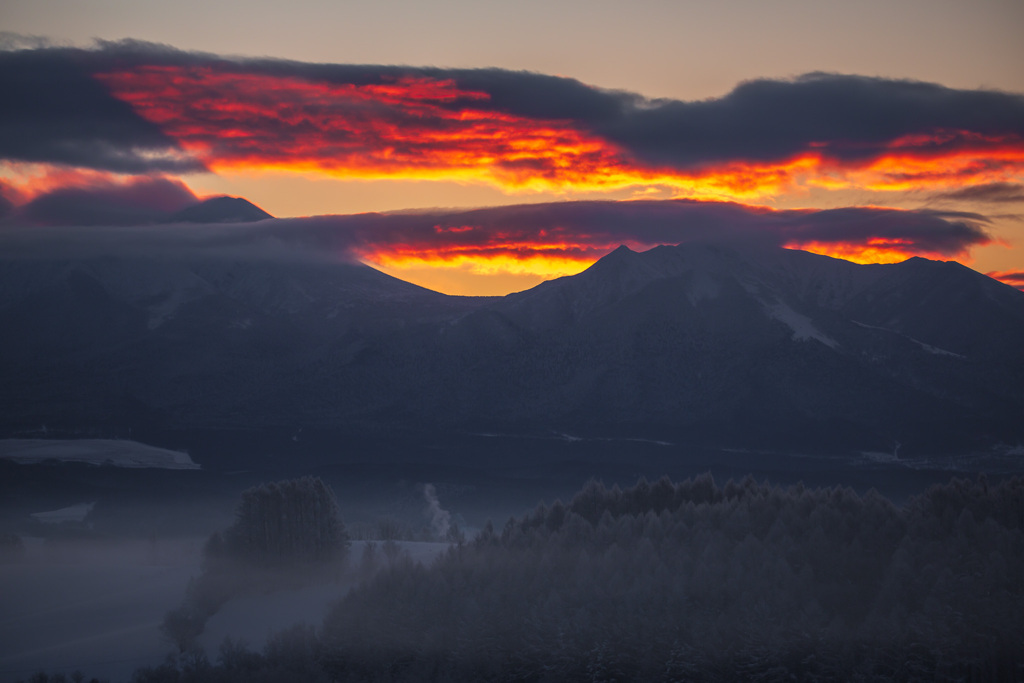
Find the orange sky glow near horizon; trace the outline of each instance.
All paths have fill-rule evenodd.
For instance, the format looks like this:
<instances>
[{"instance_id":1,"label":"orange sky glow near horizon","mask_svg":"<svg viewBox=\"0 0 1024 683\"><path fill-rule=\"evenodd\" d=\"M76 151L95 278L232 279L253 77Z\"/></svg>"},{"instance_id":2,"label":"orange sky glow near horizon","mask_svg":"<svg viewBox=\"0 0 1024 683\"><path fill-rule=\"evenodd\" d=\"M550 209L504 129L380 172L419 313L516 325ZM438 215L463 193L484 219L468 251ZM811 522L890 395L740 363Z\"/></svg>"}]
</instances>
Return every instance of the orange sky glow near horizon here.
<instances>
[{"instance_id":1,"label":"orange sky glow near horizon","mask_svg":"<svg viewBox=\"0 0 1024 683\"><path fill-rule=\"evenodd\" d=\"M602 137L574 127L569 121L531 119L488 109L489 94L460 88L452 81L405 77L386 84L336 84L247 73L216 72L204 67L151 66L96 76L116 94L218 173L265 171L366 180L441 180L491 185L510 195L544 192L664 191L672 197L736 201L757 205L787 194L798 197L812 187L832 191L941 191L1020 178L1024 171L1024 141L980 136L961 131L946 131L897 139L881 154L852 163L831 159L813 150L775 162L736 161L686 170L645 165ZM480 275L530 275L547 278L579 272L614 245L519 243L479 247L451 245L433 250L390 245L361 253L362 258L395 274L443 267ZM868 235L861 242L835 243L808 242L786 245L859 262L897 262L912 255L943 256Z\"/></svg>"},{"instance_id":2,"label":"orange sky glow near horizon","mask_svg":"<svg viewBox=\"0 0 1024 683\"><path fill-rule=\"evenodd\" d=\"M510 198L603 196L621 199L650 196L736 202L763 211L787 201L791 208L812 192L892 197L897 207L900 193L939 193L973 186L1024 181L1024 140L949 129L895 139L880 151L854 161L834 158L812 146L787 158L775 160L733 160L687 168L650 164L572 120L528 118L495 109L488 93L458 87L454 80L411 77L360 85L192 66L146 65L94 74L108 90L179 144L183 152L201 161L217 177L283 174L355 182L425 181L487 186ZM573 240L490 240L486 245L462 243L455 236L437 247L397 243L357 248L360 258L392 274L451 294L502 293L540 280L579 272L616 246L579 235ZM969 252L938 253L908 241L867 234L854 242L792 241L784 245L863 263L901 261L913 255L970 260ZM24 199L53 187L111 181L113 173L44 169L9 186ZM428 270L445 267L449 272L431 281Z\"/></svg>"}]
</instances>

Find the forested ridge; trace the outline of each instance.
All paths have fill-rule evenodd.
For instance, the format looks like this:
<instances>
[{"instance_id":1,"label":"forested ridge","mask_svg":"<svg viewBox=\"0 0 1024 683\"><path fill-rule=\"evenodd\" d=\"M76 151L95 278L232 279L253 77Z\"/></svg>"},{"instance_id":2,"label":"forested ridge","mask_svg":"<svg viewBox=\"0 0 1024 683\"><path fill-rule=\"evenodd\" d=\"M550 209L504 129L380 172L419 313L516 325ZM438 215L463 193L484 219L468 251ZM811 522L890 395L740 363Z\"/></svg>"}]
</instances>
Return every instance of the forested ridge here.
<instances>
[{"instance_id":1,"label":"forested ridge","mask_svg":"<svg viewBox=\"0 0 1024 683\"><path fill-rule=\"evenodd\" d=\"M960 480L932 489L900 509L874 492L861 497L849 489L782 488L747 480L718 487L709 475L675 484L665 479L619 491L592 482L568 504L541 505L523 518L510 520L500 532L487 527L470 545L455 547L431 569L406 563L394 566L340 601L323 625L327 668L340 680L634 680L657 681L758 679L905 680L1017 680L1024 677L1024 535L1024 482L1018 478L995 485Z\"/></svg>"},{"instance_id":2,"label":"forested ridge","mask_svg":"<svg viewBox=\"0 0 1024 683\"><path fill-rule=\"evenodd\" d=\"M213 662L194 652L135 674L136 683L163 681L670 681L793 680L1020 681L1024 672L1024 479L950 481L897 506L873 491L861 496L847 488L779 487L749 479L720 486L706 475L677 483L664 479L619 490L592 481L569 502L543 505L497 529L489 523L472 541L454 545L429 568L397 556L335 604L321 627L284 631L261 654L227 642Z\"/></svg>"}]
</instances>

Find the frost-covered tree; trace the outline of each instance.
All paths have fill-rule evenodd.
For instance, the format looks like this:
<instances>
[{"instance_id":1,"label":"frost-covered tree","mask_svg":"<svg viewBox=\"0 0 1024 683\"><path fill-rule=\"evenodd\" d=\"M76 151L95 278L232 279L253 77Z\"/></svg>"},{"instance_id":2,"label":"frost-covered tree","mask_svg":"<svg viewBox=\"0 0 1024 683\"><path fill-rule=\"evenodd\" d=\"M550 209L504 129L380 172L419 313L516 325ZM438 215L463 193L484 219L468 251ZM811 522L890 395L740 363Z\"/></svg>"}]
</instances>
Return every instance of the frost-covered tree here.
<instances>
[{"instance_id":1,"label":"frost-covered tree","mask_svg":"<svg viewBox=\"0 0 1024 683\"><path fill-rule=\"evenodd\" d=\"M772 487L749 478L719 486L707 475L675 484L666 478L622 490L591 482L567 504L543 505L505 524L499 535L489 523L474 541L452 548L428 568L408 561L394 561L339 601L325 620L322 633L327 668L337 680L564 681L622 680L651 681L710 680L1020 680L1024 669L1018 634L1024 629L1024 502L1023 479L961 481L935 487L899 508L875 492L860 496L848 488Z\"/></svg>"},{"instance_id":2,"label":"frost-covered tree","mask_svg":"<svg viewBox=\"0 0 1024 683\"><path fill-rule=\"evenodd\" d=\"M208 559L215 559L219 556L261 565L271 565L330 561L342 556L349 546L349 537L339 515L336 501L332 491L320 478L308 477L260 485L244 491L236 512L235 521L223 534L222 538L212 537L206 547Z\"/></svg>"}]
</instances>

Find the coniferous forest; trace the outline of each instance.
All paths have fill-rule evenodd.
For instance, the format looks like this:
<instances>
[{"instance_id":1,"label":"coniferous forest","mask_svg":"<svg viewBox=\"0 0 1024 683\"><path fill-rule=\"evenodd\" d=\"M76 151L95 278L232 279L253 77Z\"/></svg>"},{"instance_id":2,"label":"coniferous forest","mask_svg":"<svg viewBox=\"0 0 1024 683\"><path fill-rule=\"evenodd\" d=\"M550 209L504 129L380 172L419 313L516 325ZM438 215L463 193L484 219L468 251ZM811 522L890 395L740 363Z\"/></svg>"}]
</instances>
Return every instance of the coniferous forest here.
<instances>
[{"instance_id":1,"label":"coniferous forest","mask_svg":"<svg viewBox=\"0 0 1024 683\"><path fill-rule=\"evenodd\" d=\"M669 681L791 680L1018 681L1024 672L1024 480L955 480L928 490L899 507L872 491L863 496L844 488L781 487L748 479L720 486L706 475L680 482L642 480L626 490L591 482L567 503L553 502L497 527L489 523L474 539L454 545L429 567L396 554L337 602L322 625L283 628L260 653L226 640L217 654L187 649L161 666L137 670L135 683L185 681Z\"/></svg>"}]
</instances>

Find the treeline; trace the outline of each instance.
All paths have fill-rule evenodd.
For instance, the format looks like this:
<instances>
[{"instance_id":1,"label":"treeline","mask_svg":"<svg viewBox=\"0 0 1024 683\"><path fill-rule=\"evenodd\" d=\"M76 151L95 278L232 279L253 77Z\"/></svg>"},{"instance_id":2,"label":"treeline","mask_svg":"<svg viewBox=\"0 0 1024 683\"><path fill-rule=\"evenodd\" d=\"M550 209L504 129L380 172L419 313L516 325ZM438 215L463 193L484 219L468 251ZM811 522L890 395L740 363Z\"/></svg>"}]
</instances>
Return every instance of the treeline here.
<instances>
[{"instance_id":1,"label":"treeline","mask_svg":"<svg viewBox=\"0 0 1024 683\"><path fill-rule=\"evenodd\" d=\"M746 480L719 488L709 475L675 484L666 479L621 490L591 483L568 504L543 505L498 531L488 526L471 544L455 548L430 568L399 561L338 602L323 627L325 665L335 680L569 681L618 680L1018 680L1024 676L1024 535L1024 480L1015 479L992 486L982 479L936 487L899 509L874 492L862 497L848 489L781 488Z\"/></svg>"},{"instance_id":2,"label":"treeline","mask_svg":"<svg viewBox=\"0 0 1024 683\"><path fill-rule=\"evenodd\" d=\"M731 681L735 680L1020 681L1024 673L1024 479L999 482L957 480L933 488L899 508L873 492L863 496L842 488L777 487L747 479L720 487L707 475L676 484L666 479L621 490L591 482L567 504L542 505L496 530L489 524L472 542L457 544L428 568L400 555L335 604L319 632L293 628L260 654L228 642L214 664L198 652L135 674L135 683L270 681Z\"/></svg>"},{"instance_id":3,"label":"treeline","mask_svg":"<svg viewBox=\"0 0 1024 683\"><path fill-rule=\"evenodd\" d=\"M259 485L243 492L235 513L234 523L222 534L216 533L210 537L204 550L204 559L211 564L222 561L243 562L263 566L288 565L332 561L341 556L348 547L349 537L340 518L335 498L329 487L320 478L308 477Z\"/></svg>"}]
</instances>

